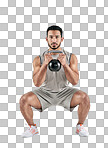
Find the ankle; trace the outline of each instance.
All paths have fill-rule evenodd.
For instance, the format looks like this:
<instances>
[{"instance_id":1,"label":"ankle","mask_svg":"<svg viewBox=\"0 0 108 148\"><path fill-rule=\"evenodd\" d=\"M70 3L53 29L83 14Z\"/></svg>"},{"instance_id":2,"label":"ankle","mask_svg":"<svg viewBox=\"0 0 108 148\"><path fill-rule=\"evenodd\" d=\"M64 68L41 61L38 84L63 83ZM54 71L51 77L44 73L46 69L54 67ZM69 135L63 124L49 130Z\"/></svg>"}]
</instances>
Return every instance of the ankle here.
<instances>
[{"instance_id":1,"label":"ankle","mask_svg":"<svg viewBox=\"0 0 108 148\"><path fill-rule=\"evenodd\" d=\"M83 125L83 123L79 122L78 121L77 125Z\"/></svg>"},{"instance_id":2,"label":"ankle","mask_svg":"<svg viewBox=\"0 0 108 148\"><path fill-rule=\"evenodd\" d=\"M32 123L34 124L27 124L31 127L32 126L36 126L36 124Z\"/></svg>"}]
</instances>

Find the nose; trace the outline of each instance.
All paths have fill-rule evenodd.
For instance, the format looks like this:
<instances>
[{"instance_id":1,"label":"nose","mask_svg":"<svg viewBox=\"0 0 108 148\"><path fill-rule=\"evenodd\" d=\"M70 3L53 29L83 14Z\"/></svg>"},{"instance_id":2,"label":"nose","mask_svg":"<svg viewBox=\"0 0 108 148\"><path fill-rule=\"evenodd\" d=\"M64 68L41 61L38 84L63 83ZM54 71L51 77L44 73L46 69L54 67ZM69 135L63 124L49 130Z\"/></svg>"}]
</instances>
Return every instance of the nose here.
<instances>
[{"instance_id":1,"label":"nose","mask_svg":"<svg viewBox=\"0 0 108 148\"><path fill-rule=\"evenodd\" d=\"M53 42L56 41L56 37L53 37L52 41L53 39Z\"/></svg>"},{"instance_id":2,"label":"nose","mask_svg":"<svg viewBox=\"0 0 108 148\"><path fill-rule=\"evenodd\" d=\"M53 44L56 43L56 38L53 38L52 41Z\"/></svg>"}]
</instances>

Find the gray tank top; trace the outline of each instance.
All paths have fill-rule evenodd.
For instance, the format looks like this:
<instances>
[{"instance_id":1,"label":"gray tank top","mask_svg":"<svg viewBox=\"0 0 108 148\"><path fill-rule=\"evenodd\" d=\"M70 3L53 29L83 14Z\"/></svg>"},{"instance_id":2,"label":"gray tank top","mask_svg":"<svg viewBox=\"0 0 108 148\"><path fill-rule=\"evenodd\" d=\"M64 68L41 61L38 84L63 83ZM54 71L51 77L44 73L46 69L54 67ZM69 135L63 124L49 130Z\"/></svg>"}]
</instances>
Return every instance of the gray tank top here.
<instances>
[{"instance_id":1,"label":"gray tank top","mask_svg":"<svg viewBox=\"0 0 108 148\"><path fill-rule=\"evenodd\" d=\"M61 64L61 69L59 71L55 72L49 70L48 65L47 68L46 77L44 82L43 83L40 87L41 88L48 90L52 92L58 92L58 91L63 89L64 87L68 86L69 82L66 77L64 69L62 65ZM63 48L62 50L63 54L67 55L66 56L66 62L69 66L70 62L70 58L72 54L73 53L69 53L69 52L64 50ZM38 55L40 56L41 65L43 64L44 60L44 54L48 53L48 50L46 50L42 55ZM53 59L57 59L59 55L59 54L55 55L51 55Z\"/></svg>"}]
</instances>

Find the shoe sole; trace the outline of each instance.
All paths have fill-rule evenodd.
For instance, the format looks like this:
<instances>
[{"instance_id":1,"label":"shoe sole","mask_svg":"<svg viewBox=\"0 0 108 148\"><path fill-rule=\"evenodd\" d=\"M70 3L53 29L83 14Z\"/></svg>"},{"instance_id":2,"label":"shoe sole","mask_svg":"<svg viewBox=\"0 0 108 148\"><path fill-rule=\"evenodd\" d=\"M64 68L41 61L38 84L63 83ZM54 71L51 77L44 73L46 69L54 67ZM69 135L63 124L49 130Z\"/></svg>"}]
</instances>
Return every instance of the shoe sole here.
<instances>
[{"instance_id":1,"label":"shoe sole","mask_svg":"<svg viewBox=\"0 0 108 148\"><path fill-rule=\"evenodd\" d=\"M88 137L90 135L85 136L81 135L83 136L79 135L80 134L76 132L76 134L80 136L81 137Z\"/></svg>"},{"instance_id":2,"label":"shoe sole","mask_svg":"<svg viewBox=\"0 0 108 148\"><path fill-rule=\"evenodd\" d=\"M35 135L40 133L38 132L37 132L33 134L33 136L27 137L20 136L22 137L20 138L29 138L34 136Z\"/></svg>"}]
</instances>

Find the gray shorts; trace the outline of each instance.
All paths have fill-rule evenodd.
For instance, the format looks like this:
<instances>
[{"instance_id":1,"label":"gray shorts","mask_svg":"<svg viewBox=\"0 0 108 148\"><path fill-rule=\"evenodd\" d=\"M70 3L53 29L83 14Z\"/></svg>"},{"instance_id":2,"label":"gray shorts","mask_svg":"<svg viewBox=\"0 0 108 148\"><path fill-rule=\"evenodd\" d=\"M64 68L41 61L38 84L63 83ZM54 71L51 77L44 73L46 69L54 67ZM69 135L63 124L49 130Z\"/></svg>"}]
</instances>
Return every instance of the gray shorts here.
<instances>
[{"instance_id":1,"label":"gray shorts","mask_svg":"<svg viewBox=\"0 0 108 148\"><path fill-rule=\"evenodd\" d=\"M60 91L56 92L52 92L43 88L39 87L35 87L37 88L33 91L30 92L32 92L37 96L41 104L42 108L43 109L36 109L41 112L45 110L47 108L53 105L58 105L63 107L68 110L72 112L75 107L71 108L70 107L71 100L73 95L74 95L75 91L76 92L80 90L69 86L67 86Z\"/></svg>"}]
</instances>

